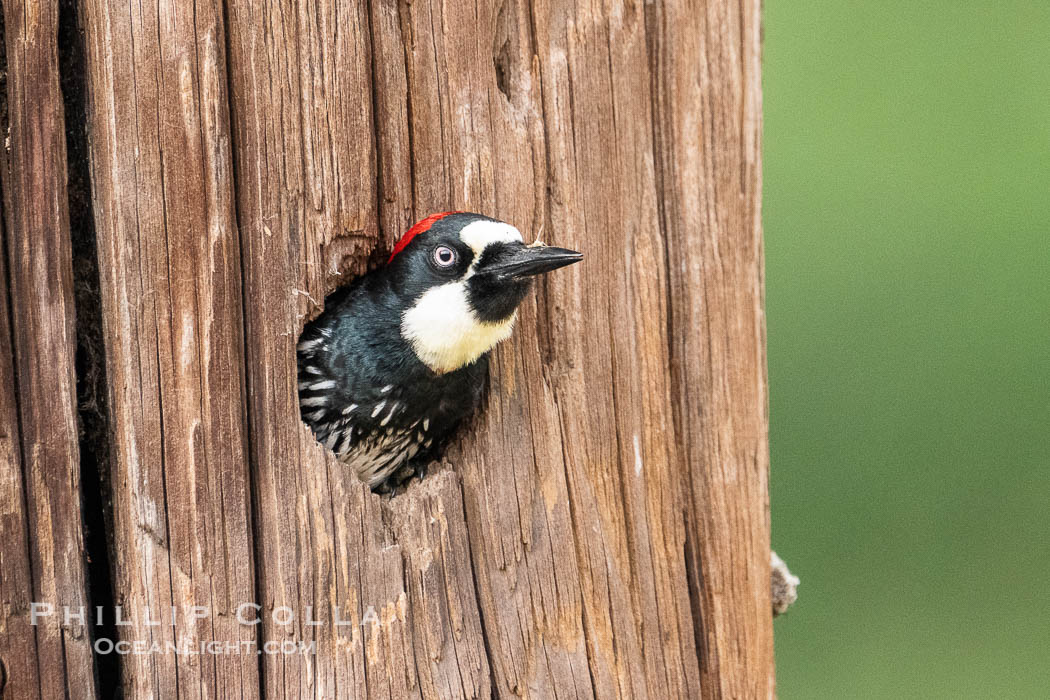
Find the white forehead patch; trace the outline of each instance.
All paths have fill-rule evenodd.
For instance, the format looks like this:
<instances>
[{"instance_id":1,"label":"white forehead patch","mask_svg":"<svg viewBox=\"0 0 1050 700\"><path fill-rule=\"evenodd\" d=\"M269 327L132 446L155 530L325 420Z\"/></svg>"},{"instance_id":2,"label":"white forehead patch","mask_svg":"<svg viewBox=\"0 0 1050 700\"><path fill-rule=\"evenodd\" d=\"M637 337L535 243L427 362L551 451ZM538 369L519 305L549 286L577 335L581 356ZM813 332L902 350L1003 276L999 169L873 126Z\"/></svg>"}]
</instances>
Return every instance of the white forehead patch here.
<instances>
[{"instance_id":1,"label":"white forehead patch","mask_svg":"<svg viewBox=\"0 0 1050 700\"><path fill-rule=\"evenodd\" d=\"M461 280L432 288L423 294L417 302L402 317L401 332L419 359L437 374L453 371L473 362L511 334L516 314L503 321L492 323L480 321L468 304L466 285Z\"/></svg>"},{"instance_id":2,"label":"white forehead patch","mask_svg":"<svg viewBox=\"0 0 1050 700\"><path fill-rule=\"evenodd\" d=\"M477 220L463 227L460 232L460 239L474 251L475 258L479 257L489 244L497 242L523 242L522 235L517 228L507 223L487 220Z\"/></svg>"}]
</instances>

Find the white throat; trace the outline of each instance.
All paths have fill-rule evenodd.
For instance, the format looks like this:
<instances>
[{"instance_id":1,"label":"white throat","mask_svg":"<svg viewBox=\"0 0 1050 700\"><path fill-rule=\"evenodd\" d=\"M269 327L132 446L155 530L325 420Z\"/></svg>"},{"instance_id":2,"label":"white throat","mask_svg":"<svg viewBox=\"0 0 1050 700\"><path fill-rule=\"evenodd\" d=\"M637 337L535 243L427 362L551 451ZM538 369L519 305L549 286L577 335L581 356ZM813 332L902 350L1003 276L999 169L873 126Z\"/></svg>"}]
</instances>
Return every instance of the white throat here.
<instances>
[{"instance_id":1,"label":"white throat","mask_svg":"<svg viewBox=\"0 0 1050 700\"><path fill-rule=\"evenodd\" d=\"M418 358L438 375L451 372L473 362L511 334L517 313L505 320L492 323L479 320L468 303L465 281L456 281L430 289L402 317L401 334L410 344Z\"/></svg>"}]
</instances>

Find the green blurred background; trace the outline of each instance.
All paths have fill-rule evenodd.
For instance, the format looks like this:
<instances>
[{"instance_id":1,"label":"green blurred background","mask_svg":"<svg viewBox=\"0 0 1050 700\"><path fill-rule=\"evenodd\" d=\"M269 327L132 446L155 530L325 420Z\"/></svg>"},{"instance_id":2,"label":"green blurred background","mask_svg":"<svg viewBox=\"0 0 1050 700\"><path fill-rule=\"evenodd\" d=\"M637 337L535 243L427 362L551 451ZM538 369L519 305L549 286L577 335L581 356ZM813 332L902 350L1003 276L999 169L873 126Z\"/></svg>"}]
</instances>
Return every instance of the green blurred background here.
<instances>
[{"instance_id":1,"label":"green blurred background","mask_svg":"<svg viewBox=\"0 0 1050 700\"><path fill-rule=\"evenodd\" d=\"M766 0L764 21L765 199L772 470L773 545L802 579L799 603L775 625L780 698L1050 698L1050 145L1050 1Z\"/></svg>"}]
</instances>

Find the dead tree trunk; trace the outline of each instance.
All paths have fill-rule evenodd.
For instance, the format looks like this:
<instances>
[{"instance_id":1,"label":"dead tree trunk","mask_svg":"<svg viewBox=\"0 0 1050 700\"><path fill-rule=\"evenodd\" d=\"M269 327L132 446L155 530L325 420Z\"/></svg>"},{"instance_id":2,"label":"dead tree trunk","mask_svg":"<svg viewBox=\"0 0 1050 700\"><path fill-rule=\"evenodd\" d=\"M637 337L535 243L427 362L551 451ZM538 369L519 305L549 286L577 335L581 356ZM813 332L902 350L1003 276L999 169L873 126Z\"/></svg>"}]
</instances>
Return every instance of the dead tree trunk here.
<instances>
[{"instance_id":1,"label":"dead tree trunk","mask_svg":"<svg viewBox=\"0 0 1050 700\"><path fill-rule=\"evenodd\" d=\"M130 624L112 628L122 642L196 649L218 640L222 652L121 654L118 678L89 649L101 630L53 617L33 627L27 604L87 605L81 534L80 487L71 389L73 378L64 143L34 151L31 140L63 133L57 73L56 25L22 20L58 16L54 1L6 0L8 121L13 139L3 171L7 264L0 267L0 382L17 376L16 392L0 393L3 564L0 568L0 692L50 697L51 634L65 634L65 684L105 694L121 685L127 697L565 698L770 697L773 693L760 190L759 0L672 0L656 4L425 0L123 3L83 0L69 7L82 31L82 61L63 62L87 88L86 119L107 388L108 430L103 500L112 504L109 541L87 566L112 568L111 590L91 591L96 600L121 605ZM317 443L298 417L294 347L301 328L330 291L378 261L414 219L447 208L480 211L514 223L526 234L585 252L586 261L544 281L523 308L514 338L494 351L487 404L474 425L423 481L391 499L374 496ZM54 589L38 583L43 538L68 554ZM41 532L41 499L50 496L69 513L55 532ZM57 305L45 320L34 317L34 293ZM28 46L39 64L15 63L11 50ZM40 432L55 420L67 428L55 442ZM34 64L54 82L37 83ZM50 460L31 462L43 444Z\"/></svg>"}]
</instances>

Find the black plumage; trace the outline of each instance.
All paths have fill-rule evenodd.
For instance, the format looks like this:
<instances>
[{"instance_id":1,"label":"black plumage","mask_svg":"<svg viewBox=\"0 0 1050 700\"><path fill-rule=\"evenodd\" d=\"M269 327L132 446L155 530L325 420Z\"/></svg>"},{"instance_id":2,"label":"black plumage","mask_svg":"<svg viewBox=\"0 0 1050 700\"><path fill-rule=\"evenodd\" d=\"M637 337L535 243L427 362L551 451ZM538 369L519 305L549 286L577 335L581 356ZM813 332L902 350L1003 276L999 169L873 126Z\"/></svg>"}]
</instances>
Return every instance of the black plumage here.
<instances>
[{"instance_id":1,"label":"black plumage","mask_svg":"<svg viewBox=\"0 0 1050 700\"><path fill-rule=\"evenodd\" d=\"M320 442L355 469L361 478L372 486L394 486L424 467L443 447L446 439L462 421L476 410L487 378L488 356L483 354L476 362L446 374L436 374L420 361L400 333L401 301L381 274L362 277L328 299L325 313L306 327L299 343L299 398L303 417Z\"/></svg>"},{"instance_id":2,"label":"black plumage","mask_svg":"<svg viewBox=\"0 0 1050 700\"><path fill-rule=\"evenodd\" d=\"M458 425L477 409L486 381L490 346L510 333L517 307L527 292L532 275L579 260L580 254L554 248L525 246L514 228L478 214L453 213L432 216L411 229L398 245L388 264L364 275L327 297L325 311L305 327L298 345L298 380L301 415L320 441L377 491L395 487L437 457Z\"/></svg>"}]
</instances>

